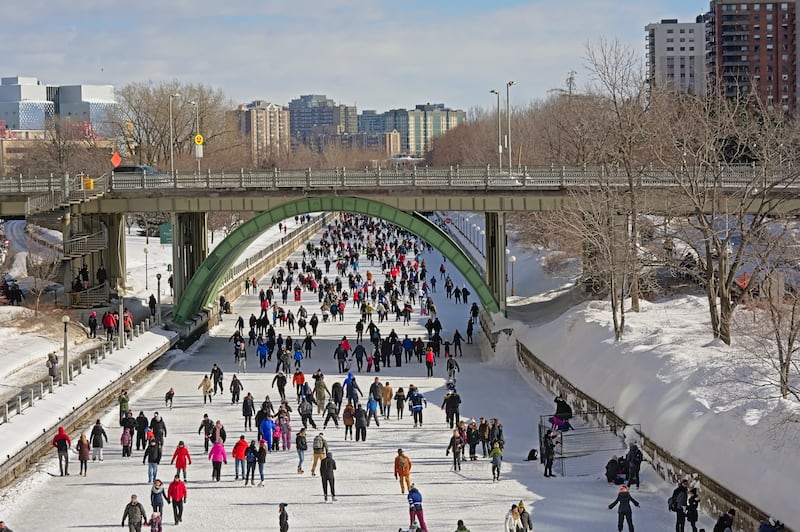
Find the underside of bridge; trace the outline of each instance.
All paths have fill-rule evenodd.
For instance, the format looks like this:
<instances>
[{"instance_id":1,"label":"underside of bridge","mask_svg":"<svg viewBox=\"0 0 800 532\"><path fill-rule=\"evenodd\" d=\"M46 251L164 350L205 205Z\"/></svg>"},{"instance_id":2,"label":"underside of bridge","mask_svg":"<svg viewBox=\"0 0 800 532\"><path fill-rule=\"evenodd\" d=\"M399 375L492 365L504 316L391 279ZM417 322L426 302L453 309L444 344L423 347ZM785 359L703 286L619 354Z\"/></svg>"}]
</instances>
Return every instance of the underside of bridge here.
<instances>
[{"instance_id":1,"label":"underside of bridge","mask_svg":"<svg viewBox=\"0 0 800 532\"><path fill-rule=\"evenodd\" d=\"M181 323L213 303L224 276L248 246L267 229L283 220L307 213L345 211L363 214L383 219L403 228L423 239L439 251L475 290L475 295L488 312L496 312L505 308L505 274L503 253L505 246L504 224L502 215L487 216L487 281L483 278L473 261L451 237L425 217L415 212L410 213L371 199L332 196L328 197L307 197L294 200L260 213L236 229L212 251L210 255L192 272L187 272L188 283L175 293L178 300L173 313L173 322ZM191 238L204 238L204 232L193 232ZM173 231L178 232L180 227L175 227Z\"/></svg>"}]
</instances>

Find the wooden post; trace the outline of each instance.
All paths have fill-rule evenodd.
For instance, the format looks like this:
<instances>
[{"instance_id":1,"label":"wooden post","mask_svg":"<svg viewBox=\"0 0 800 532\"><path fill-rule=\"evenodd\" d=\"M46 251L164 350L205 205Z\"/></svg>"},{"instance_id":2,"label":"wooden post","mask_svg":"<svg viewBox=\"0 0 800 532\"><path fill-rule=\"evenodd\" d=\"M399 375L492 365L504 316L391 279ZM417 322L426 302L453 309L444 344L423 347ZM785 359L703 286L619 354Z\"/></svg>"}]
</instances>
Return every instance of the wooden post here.
<instances>
[{"instance_id":1,"label":"wooden post","mask_svg":"<svg viewBox=\"0 0 800 532\"><path fill-rule=\"evenodd\" d=\"M3 421L4 423L8 423L9 415L9 405L6 401L4 404Z\"/></svg>"},{"instance_id":2,"label":"wooden post","mask_svg":"<svg viewBox=\"0 0 800 532\"><path fill-rule=\"evenodd\" d=\"M31 388L29 390L29 403L31 407L33 407L34 401L34 390L35 389Z\"/></svg>"}]
</instances>

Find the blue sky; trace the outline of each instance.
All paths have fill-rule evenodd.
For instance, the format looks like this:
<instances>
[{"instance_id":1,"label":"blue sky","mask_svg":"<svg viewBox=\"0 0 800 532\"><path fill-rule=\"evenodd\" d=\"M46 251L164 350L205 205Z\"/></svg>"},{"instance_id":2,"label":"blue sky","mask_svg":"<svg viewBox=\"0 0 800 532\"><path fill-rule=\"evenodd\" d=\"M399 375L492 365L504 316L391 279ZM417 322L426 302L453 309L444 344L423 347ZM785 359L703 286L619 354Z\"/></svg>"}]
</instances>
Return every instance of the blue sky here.
<instances>
[{"instance_id":1,"label":"blue sky","mask_svg":"<svg viewBox=\"0 0 800 532\"><path fill-rule=\"evenodd\" d=\"M583 59L587 43L597 42L600 37L617 38L645 54L645 24L669 17L689 22L708 7L708 1L670 0L348 0L140 0L132 3L115 0L27 0L3 7L0 47L0 76L29 75L51 84L91 83L121 85L134 81L177 81L206 84L220 89L236 104L261 99L283 104L301 94L324 93L338 102L379 110L442 102L455 108L493 107L495 99L488 91L515 79L511 104L518 105L546 97L548 89L563 87L569 71L575 70L578 87L587 82Z\"/></svg>"}]
</instances>

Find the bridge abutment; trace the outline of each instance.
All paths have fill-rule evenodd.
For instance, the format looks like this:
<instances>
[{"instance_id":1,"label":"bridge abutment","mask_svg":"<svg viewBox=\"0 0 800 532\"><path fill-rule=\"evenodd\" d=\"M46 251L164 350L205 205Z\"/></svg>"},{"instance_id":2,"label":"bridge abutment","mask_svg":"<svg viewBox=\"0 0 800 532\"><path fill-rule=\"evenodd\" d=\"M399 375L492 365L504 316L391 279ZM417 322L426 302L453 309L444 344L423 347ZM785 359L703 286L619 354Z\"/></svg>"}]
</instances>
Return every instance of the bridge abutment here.
<instances>
[{"instance_id":1,"label":"bridge abutment","mask_svg":"<svg viewBox=\"0 0 800 532\"><path fill-rule=\"evenodd\" d=\"M173 235L173 293L176 301L181 297L190 279L194 276L208 255L207 224L207 216L205 212L188 212L186 213L176 213L172 215Z\"/></svg>"}]
</instances>

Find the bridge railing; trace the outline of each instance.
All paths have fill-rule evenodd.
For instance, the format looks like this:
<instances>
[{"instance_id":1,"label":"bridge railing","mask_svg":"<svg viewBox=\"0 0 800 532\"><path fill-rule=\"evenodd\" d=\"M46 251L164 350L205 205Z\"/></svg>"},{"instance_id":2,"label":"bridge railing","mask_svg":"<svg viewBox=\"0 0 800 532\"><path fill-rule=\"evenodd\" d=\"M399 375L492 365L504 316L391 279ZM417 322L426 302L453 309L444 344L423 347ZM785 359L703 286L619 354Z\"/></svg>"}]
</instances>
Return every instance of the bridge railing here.
<instances>
[{"instance_id":1,"label":"bridge railing","mask_svg":"<svg viewBox=\"0 0 800 532\"><path fill-rule=\"evenodd\" d=\"M0 194L25 194L62 192L62 201L84 200L107 191L123 191L149 189L307 189L411 187L426 188L453 187L463 189L548 188L580 187L594 184L599 179L611 186L626 187L628 178L625 168L616 166L576 165L524 166L501 172L491 166L479 167L432 167L422 166L392 169L372 168L300 169L242 170L231 172L205 173L146 176L122 174L87 178L81 175L73 176L24 177L0 178ZM760 179L765 187L780 182L795 174L795 170L789 167L772 169L751 164L689 167L669 167L649 166L636 168L634 172L645 187L678 187L683 179L705 176L728 188L740 188Z\"/></svg>"}]
</instances>

